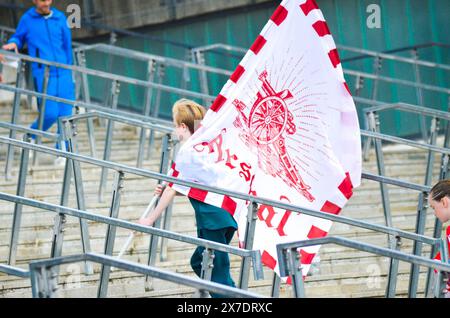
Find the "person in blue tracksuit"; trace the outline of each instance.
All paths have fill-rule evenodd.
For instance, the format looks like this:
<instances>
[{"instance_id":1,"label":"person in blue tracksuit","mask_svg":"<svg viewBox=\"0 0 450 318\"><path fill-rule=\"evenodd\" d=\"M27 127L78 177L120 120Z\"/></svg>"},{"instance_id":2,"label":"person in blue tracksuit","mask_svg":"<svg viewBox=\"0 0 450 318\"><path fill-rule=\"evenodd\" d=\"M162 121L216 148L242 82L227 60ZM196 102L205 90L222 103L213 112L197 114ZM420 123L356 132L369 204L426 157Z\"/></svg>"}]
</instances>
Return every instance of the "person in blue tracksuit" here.
<instances>
[{"instance_id":1,"label":"person in blue tracksuit","mask_svg":"<svg viewBox=\"0 0 450 318\"><path fill-rule=\"evenodd\" d=\"M52 7L51 8L52 0L33 0L35 6L26 11L20 20L16 31L9 40L2 48L6 50L12 50L19 51L26 43L28 46L28 51L30 56L54 62L72 65L72 47L71 32L67 24L65 15L60 11ZM50 67L48 87L47 94L58 97L70 100L75 100L75 89L71 70L53 67ZM72 106L68 104L53 101L46 99L43 127L44 131L48 130L60 117L67 116L72 114ZM35 89L42 94L43 89L45 66L40 63L32 63L32 72ZM31 128L38 129L38 120L37 118L31 126ZM38 99L38 107L41 108L41 99Z\"/></svg>"},{"instance_id":2,"label":"person in blue tracksuit","mask_svg":"<svg viewBox=\"0 0 450 318\"><path fill-rule=\"evenodd\" d=\"M221 208L210 205L190 197L189 198L191 204L194 209L197 226L197 237L224 244L229 244L237 228L237 224L232 215L225 210ZM195 123L202 120L206 111L202 106L190 100L182 99L174 103L173 112L173 116L175 128L175 132L180 142L183 142L191 136L194 132ZM214 251L213 267L211 281L233 287L236 286L230 274L230 263L228 254L220 251ZM176 195L176 191L169 186L163 190L163 186L156 186L155 195L162 195L158 204L149 216L140 220L139 224L151 226L161 215ZM200 277L201 273L202 254L205 248L198 246L191 258L191 266L195 273ZM223 297L223 295L211 293L212 298L218 298Z\"/></svg>"}]
</instances>

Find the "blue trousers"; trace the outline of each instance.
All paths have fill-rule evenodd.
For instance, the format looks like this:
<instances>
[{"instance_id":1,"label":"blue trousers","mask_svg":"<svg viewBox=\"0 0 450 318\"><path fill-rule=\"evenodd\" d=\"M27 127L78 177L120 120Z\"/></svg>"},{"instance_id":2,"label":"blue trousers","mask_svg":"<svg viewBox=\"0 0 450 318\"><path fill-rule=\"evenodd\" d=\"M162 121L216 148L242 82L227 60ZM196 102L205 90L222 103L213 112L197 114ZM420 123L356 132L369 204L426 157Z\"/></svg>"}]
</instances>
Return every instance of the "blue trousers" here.
<instances>
[{"instance_id":1,"label":"blue trousers","mask_svg":"<svg viewBox=\"0 0 450 318\"><path fill-rule=\"evenodd\" d=\"M235 287L235 284L230 274L230 263L228 253L218 251L214 251L215 258L214 256L212 275L211 281L233 287ZM225 244L229 244L234 234L235 229L231 227L216 230L200 229L197 231L198 237L212 241ZM204 247L198 246L191 258L191 266L197 276L201 277L201 266L203 255ZM211 298L223 298L224 296L219 294L211 293Z\"/></svg>"},{"instance_id":2,"label":"blue trousers","mask_svg":"<svg viewBox=\"0 0 450 318\"><path fill-rule=\"evenodd\" d=\"M48 95L71 100L75 100L75 92L71 72L64 71L57 74L51 74L49 78L47 93ZM72 105L57 102L47 99L45 104L45 108L43 124L43 130L46 131L61 117L72 115ZM34 74L33 77L35 88L39 93L43 93L43 82L44 78L43 74ZM34 129L38 129L38 117L30 127ZM41 112L42 99L38 97L38 108ZM58 127L58 133L60 133L60 127ZM35 139L35 134L31 137ZM55 147L59 148L58 143Z\"/></svg>"}]
</instances>

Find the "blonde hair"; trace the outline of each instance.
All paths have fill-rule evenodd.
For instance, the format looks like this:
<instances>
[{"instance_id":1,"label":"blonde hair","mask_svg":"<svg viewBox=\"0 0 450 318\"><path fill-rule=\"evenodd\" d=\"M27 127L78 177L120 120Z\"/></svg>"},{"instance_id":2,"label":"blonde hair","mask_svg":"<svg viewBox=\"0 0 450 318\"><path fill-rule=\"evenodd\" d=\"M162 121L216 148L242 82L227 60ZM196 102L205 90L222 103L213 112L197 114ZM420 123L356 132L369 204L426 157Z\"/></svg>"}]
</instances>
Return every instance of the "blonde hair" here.
<instances>
[{"instance_id":1,"label":"blonde hair","mask_svg":"<svg viewBox=\"0 0 450 318\"><path fill-rule=\"evenodd\" d=\"M196 124L204 118L206 111L204 107L197 103L191 100L185 99L180 99L174 103L172 110L173 117L176 124L180 126L183 122L188 128L192 135L196 129Z\"/></svg>"}]
</instances>

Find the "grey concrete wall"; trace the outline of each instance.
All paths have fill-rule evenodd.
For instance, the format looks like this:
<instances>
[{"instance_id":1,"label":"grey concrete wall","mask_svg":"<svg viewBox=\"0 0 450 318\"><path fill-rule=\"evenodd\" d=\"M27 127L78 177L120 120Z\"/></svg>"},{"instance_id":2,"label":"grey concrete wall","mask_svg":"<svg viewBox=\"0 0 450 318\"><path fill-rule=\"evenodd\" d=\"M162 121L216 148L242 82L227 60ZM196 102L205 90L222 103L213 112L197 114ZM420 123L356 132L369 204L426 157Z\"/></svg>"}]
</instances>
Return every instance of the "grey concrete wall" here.
<instances>
[{"instance_id":1,"label":"grey concrete wall","mask_svg":"<svg viewBox=\"0 0 450 318\"><path fill-rule=\"evenodd\" d=\"M97 23L125 29L164 23L214 12L248 6L266 2L280 2L272 0L130 0L126 1L120 0L54 0L54 6L60 10L66 12L68 4L77 4L81 6L82 14L90 13L92 20ZM15 28L14 21L14 14L19 18L23 14L24 10L18 10L15 14L4 8L0 8L0 25L4 25ZM81 29L73 29L73 38L78 39L101 34L106 32L101 31L93 32L92 29L82 25ZM12 2L20 6L29 7L33 5L31 0L16 0ZM9 3L12 1L4 0L0 0L0 3Z\"/></svg>"}]
</instances>

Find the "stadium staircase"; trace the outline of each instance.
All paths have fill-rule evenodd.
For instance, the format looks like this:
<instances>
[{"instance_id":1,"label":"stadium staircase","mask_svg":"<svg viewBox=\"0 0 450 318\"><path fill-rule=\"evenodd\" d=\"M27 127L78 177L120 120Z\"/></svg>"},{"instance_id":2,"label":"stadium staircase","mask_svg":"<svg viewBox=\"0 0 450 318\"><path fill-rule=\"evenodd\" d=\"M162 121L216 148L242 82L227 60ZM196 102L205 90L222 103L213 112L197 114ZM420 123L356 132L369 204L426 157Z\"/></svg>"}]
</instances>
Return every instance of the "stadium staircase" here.
<instances>
[{"instance_id":1,"label":"stadium staircase","mask_svg":"<svg viewBox=\"0 0 450 318\"><path fill-rule=\"evenodd\" d=\"M322 246L320 253L320 265L312 269L305 282L305 289L307 297L384 297L389 259L338 246ZM17 258L17 265L26 269L28 262L49 257L55 214L24 206ZM146 290L143 275L119 271L112 271L107 297L191 297L194 289L155 279L151 290ZM25 196L51 203L59 204L64 167L55 165L53 157L41 155L38 164L29 168ZM423 184L426 165L427 152L393 145L384 147L386 175L408 181ZM363 179L361 186L355 190L354 195L340 214L345 216L378 224L384 224L379 183ZM121 219L136 221L144 210L152 197L155 181L126 175L119 215ZM94 275L85 275L81 263L61 267L60 286L58 292L58 297L96 297L100 267L94 266ZM392 213L394 227L414 233L416 221L418 193L395 187L389 187ZM103 202L99 203L97 194L100 177L100 168L82 164L82 169L87 211L108 215L113 183L113 173L108 174L108 181ZM111 160L135 167L139 135L135 128L116 124ZM188 275L194 275L188 262L195 246L168 241L167 260L161 261L158 254L157 267ZM185 197L176 197L170 229L183 234L196 235L193 210ZM387 236L335 222L329 235L337 235L381 246L387 246ZM0 263L7 263L14 204L2 201L0 205ZM0 297L31 297L30 280L7 275L0 273ZM62 255L81 254L80 232L78 220L68 216ZM15 194L17 184L19 152L16 153L11 180L5 180L4 169L6 150L4 144L0 149L0 188L2 192ZM124 259L147 263L149 239L148 235L138 235ZM103 254L106 226L89 222L92 251ZM270 296L273 274L265 268L265 280L255 281L250 277L249 290ZM410 264L400 262L396 296L407 296ZM144 161L143 167L157 172L159 167L159 145L156 141L156 147L150 158ZM37 113L29 108L23 99L21 109L20 124L32 123ZM79 153L90 154L85 124L79 127ZM5 99L0 104L0 121L10 122L12 100ZM104 145L105 128L96 123L96 145L98 153L102 152ZM114 250L116 255L129 234L126 230L118 229ZM369 160L363 163L363 171L377 173L375 154L372 150ZM240 266L240 259L232 257L232 276L238 281ZM425 235L432 236L434 217L429 209ZM281 283L280 297L292 297L291 286ZM418 296L422 296L425 283L425 269L421 271ZM401 251L412 252L412 241L404 241ZM74 189L72 185L69 206L76 207ZM434 176L439 174L440 157L436 156ZM0 129L0 136L8 136L8 130ZM428 255L429 249L424 248L423 255ZM237 245L236 236L232 244Z\"/></svg>"}]
</instances>

